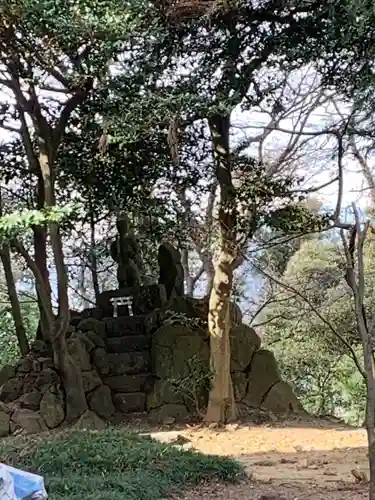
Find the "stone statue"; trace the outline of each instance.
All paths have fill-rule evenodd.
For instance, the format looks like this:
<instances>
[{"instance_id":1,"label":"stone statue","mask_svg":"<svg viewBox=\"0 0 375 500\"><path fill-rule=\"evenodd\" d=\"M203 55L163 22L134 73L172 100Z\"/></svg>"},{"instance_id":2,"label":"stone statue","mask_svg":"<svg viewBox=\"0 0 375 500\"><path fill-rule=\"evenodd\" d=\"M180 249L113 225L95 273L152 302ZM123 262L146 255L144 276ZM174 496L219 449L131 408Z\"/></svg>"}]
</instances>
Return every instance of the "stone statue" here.
<instances>
[{"instance_id":1,"label":"stone statue","mask_svg":"<svg viewBox=\"0 0 375 500\"><path fill-rule=\"evenodd\" d=\"M135 236L130 229L130 223L127 215L122 212L118 217L116 223L118 233L116 239L110 244L110 252L112 257L118 264L117 276L119 287L120 288L132 287L140 285L140 269L142 264L140 256L140 249Z\"/></svg>"},{"instance_id":2,"label":"stone statue","mask_svg":"<svg viewBox=\"0 0 375 500\"><path fill-rule=\"evenodd\" d=\"M164 285L167 293L167 298L184 295L184 274L183 267L181 263L181 253L168 242L163 242L160 246L158 252L158 260L160 273L159 284Z\"/></svg>"}]
</instances>

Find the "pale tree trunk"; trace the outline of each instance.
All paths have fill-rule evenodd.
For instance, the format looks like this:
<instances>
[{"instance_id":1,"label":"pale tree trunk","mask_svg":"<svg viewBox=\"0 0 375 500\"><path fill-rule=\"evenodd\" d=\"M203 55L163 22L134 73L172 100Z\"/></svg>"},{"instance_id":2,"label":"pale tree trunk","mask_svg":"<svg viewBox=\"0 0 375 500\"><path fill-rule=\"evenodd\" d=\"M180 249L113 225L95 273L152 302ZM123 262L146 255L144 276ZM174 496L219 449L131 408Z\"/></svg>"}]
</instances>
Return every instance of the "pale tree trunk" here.
<instances>
[{"instance_id":1,"label":"pale tree trunk","mask_svg":"<svg viewBox=\"0 0 375 500\"><path fill-rule=\"evenodd\" d=\"M13 320L14 321L17 339L21 355L24 356L29 352L30 348L25 329L20 305L16 288L12 270L10 253L8 245L3 245L0 254L1 260L3 265L9 299L10 301Z\"/></svg>"},{"instance_id":2,"label":"pale tree trunk","mask_svg":"<svg viewBox=\"0 0 375 500\"><path fill-rule=\"evenodd\" d=\"M362 230L358 212L355 205L353 204L355 219L355 226L352 231L350 245L346 241L342 230L341 235L344 247L346 258L346 280L353 293L355 305L355 312L358 330L362 343L364 359L364 365L366 376L367 399L366 400L366 425L369 454L368 452L370 475L369 500L375 500L375 374L374 359L373 336L375 328L375 316L368 322L364 305L365 291L364 259L363 252L364 244L369 226L368 222ZM355 249L357 254L357 275L356 277L354 257Z\"/></svg>"},{"instance_id":3,"label":"pale tree trunk","mask_svg":"<svg viewBox=\"0 0 375 500\"><path fill-rule=\"evenodd\" d=\"M30 169L37 177L35 201L37 210L43 210L45 202L44 183L39 164L38 159L34 151L26 120L25 113L21 106L18 106L21 124L21 134L22 140L29 163ZM47 261L47 232L46 227L40 225L32 227L33 231L33 235L35 262L43 279L45 289L47 294L51 299L51 291ZM48 319L45 314L45 310L41 296L37 291L38 305L40 316L40 327L37 333L37 339L49 343L51 333L49 329L50 327Z\"/></svg>"},{"instance_id":4,"label":"pale tree trunk","mask_svg":"<svg viewBox=\"0 0 375 500\"><path fill-rule=\"evenodd\" d=\"M184 277L186 285L186 296L191 297L193 297L194 293L194 284L195 286L193 275L192 277L190 273L189 258L189 253L188 249L183 249L181 253L181 262L183 269L184 273Z\"/></svg>"},{"instance_id":5,"label":"pale tree trunk","mask_svg":"<svg viewBox=\"0 0 375 500\"><path fill-rule=\"evenodd\" d=\"M94 217L92 212L90 218L90 228L91 246L89 258L90 260L90 268L92 276L92 279L95 297L95 303L98 304L100 293L99 281L98 276L98 271L96 251L95 228L95 222Z\"/></svg>"},{"instance_id":6,"label":"pale tree trunk","mask_svg":"<svg viewBox=\"0 0 375 500\"><path fill-rule=\"evenodd\" d=\"M24 356L29 352L30 348L25 329L20 305L16 288L12 267L9 245L7 244L3 244L0 250L0 257L3 266L9 299L11 306L12 315L15 326L17 340L21 355ZM0 218L3 214L3 205L1 189L0 190Z\"/></svg>"},{"instance_id":7,"label":"pale tree trunk","mask_svg":"<svg viewBox=\"0 0 375 500\"><path fill-rule=\"evenodd\" d=\"M1 82L7 86L14 96L21 126L19 130L28 160L30 172L38 176L38 208L52 209L55 205L54 167L59 147L68 122L74 109L84 101L93 87L94 76L87 76L79 87L72 85L56 70L57 78L62 85L67 98L61 109L59 117L52 126L39 101L38 92L29 64L12 51L5 69L9 76ZM66 335L70 320L67 284L67 276L64 260L61 237L58 223L50 222L47 231L43 228L34 228L35 258L34 261L18 241L12 243L25 258L35 277L38 296L45 322L44 334L48 326L55 364L60 373L65 391L67 420L71 421L77 418L87 410L87 406L80 369L72 362L67 350ZM59 309L57 320L54 316L52 306L48 273L46 266L46 240L47 232L50 237L57 277ZM7 52L7 41L12 46L17 37L12 24L7 31L4 46ZM30 133L26 117L27 113L33 124L33 134ZM26 93L21 83L20 74L23 80L28 80L28 88ZM33 135L38 140L38 147L34 148ZM42 257L38 252L35 236L42 253ZM77 61L77 57L78 53L71 56L72 61Z\"/></svg>"},{"instance_id":8,"label":"pale tree trunk","mask_svg":"<svg viewBox=\"0 0 375 500\"><path fill-rule=\"evenodd\" d=\"M42 276L46 292L51 300L51 291L47 261L47 237L45 228L41 226L33 227L34 239L34 247L35 261ZM38 291L37 293L38 305L40 316L40 330L37 334L37 339L50 343L51 339L50 325L46 316L42 300ZM41 209L44 205L43 206L37 209Z\"/></svg>"},{"instance_id":9,"label":"pale tree trunk","mask_svg":"<svg viewBox=\"0 0 375 500\"><path fill-rule=\"evenodd\" d=\"M229 310L233 279L233 265L235 258L236 234L235 230L236 222L236 206L235 191L232 183L229 144L229 138L230 116L217 116L210 117L209 122L213 145L216 174L220 189L220 207L219 212L220 234L220 250L218 258L215 264L215 273L209 303L208 321L210 338L210 362L213 373L213 380L205 419L209 422L213 422L221 424L236 419L236 410L232 382L230 372L230 334L231 324Z\"/></svg>"},{"instance_id":10,"label":"pale tree trunk","mask_svg":"<svg viewBox=\"0 0 375 500\"><path fill-rule=\"evenodd\" d=\"M53 321L53 325L51 338L55 364L58 369L63 382L66 398L66 418L68 422L73 421L81 416L87 409L87 404L83 386L82 376L79 369L74 363L69 354L67 349L66 334L69 326L70 320L67 274L64 261L62 242L58 224L50 221L49 226L49 233L56 268L57 278L59 311L57 319ZM47 151L43 150L44 143L40 140L40 154L39 161L44 181L45 193L45 204L46 208L51 208L55 206L54 180L54 176Z\"/></svg>"},{"instance_id":11,"label":"pale tree trunk","mask_svg":"<svg viewBox=\"0 0 375 500\"><path fill-rule=\"evenodd\" d=\"M207 297L210 296L213 286L215 273L215 269L211 258L206 258L203 264L205 271L207 281L206 286L205 296Z\"/></svg>"}]
</instances>

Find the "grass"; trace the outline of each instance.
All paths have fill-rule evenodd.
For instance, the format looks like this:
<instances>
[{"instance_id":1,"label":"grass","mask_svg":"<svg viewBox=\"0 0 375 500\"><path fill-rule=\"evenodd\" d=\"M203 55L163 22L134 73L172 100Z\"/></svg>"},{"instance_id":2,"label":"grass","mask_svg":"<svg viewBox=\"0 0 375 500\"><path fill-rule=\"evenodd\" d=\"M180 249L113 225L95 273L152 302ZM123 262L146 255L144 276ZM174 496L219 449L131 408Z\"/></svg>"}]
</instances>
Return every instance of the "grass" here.
<instances>
[{"instance_id":1,"label":"grass","mask_svg":"<svg viewBox=\"0 0 375 500\"><path fill-rule=\"evenodd\" d=\"M181 492L184 487L193 486L207 480L217 480L235 482L243 475L243 469L239 463L229 458L204 455L193 451L183 451L171 445L164 444L117 429L108 429L99 432L77 431L46 437L28 442L7 441L0 449L2 460L11 465L43 475L49 496L49 500L155 500L164 498L172 493Z\"/></svg>"}]
</instances>

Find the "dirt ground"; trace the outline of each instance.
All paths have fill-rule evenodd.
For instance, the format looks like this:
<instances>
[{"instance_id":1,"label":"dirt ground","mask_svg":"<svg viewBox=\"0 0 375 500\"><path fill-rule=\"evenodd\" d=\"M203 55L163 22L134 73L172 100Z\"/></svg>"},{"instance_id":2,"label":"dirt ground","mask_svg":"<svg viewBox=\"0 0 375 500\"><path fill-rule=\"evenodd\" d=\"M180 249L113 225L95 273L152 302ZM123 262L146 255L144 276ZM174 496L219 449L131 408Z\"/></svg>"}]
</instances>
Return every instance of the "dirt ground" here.
<instances>
[{"instance_id":1,"label":"dirt ground","mask_svg":"<svg viewBox=\"0 0 375 500\"><path fill-rule=\"evenodd\" d=\"M260 500L264 494L264 500L343 500L368 498L368 489L366 483L358 484L354 475L359 475L365 482L368 476L366 437L366 431L320 421L318 422L290 422L280 425L264 426L232 425L223 430L194 427L187 428L171 433L158 432L156 438L163 440L174 440L167 437L168 434L181 435L186 438L187 446L208 454L229 455L239 460L244 464L249 479L238 485L207 484L189 492L183 500Z\"/></svg>"}]
</instances>

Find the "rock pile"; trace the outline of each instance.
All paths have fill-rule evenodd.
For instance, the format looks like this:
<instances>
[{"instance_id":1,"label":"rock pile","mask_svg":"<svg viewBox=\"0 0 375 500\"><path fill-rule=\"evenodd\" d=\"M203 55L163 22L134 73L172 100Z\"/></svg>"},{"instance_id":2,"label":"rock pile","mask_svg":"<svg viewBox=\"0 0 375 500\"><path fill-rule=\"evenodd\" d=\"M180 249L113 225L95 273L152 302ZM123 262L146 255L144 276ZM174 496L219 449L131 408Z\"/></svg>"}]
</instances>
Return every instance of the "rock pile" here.
<instances>
[{"instance_id":1,"label":"rock pile","mask_svg":"<svg viewBox=\"0 0 375 500\"><path fill-rule=\"evenodd\" d=\"M101 298L100 307L79 313L73 312L67 343L70 356L81 371L89 411L76 425L81 426L94 419L96 427L111 419L117 414L147 411L152 418L163 421L170 419L182 419L196 412L206 404L208 393L207 375L194 386L194 397L175 384L176 380L189 380L194 383L191 371L191 361L198 362L204 373L209 374L209 341L206 322L208 305L207 301L181 297L172 298L165 306L165 294L159 284L146 292L142 291L145 301L135 300L137 315L129 317L126 310L119 310L119 317L113 318L110 301L111 296L130 295L129 291L106 292ZM31 352L14 366L5 366L0 371L0 436L21 432L33 433L64 426L65 416L64 393L60 378L46 344L38 339L32 347ZM271 352L261 348L261 342L255 331L242 323L242 316L238 306L231 304L231 315L233 327L231 333L231 372L236 400L241 411L245 413L254 408L268 410L274 413L301 412L302 408L289 385L281 379L275 358Z\"/></svg>"}]
</instances>

